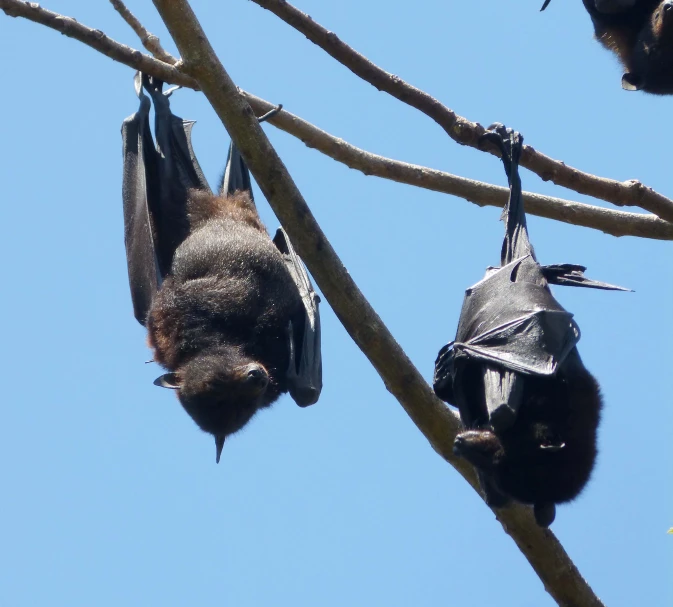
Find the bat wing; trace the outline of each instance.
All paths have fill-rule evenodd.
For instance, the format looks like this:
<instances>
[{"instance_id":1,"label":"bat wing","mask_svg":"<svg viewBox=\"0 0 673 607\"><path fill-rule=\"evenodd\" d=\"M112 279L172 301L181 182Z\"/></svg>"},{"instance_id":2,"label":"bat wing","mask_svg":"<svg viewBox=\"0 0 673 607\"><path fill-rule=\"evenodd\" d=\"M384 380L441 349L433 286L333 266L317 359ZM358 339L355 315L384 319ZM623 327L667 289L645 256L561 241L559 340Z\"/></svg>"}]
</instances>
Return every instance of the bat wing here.
<instances>
[{"instance_id":1,"label":"bat wing","mask_svg":"<svg viewBox=\"0 0 673 607\"><path fill-rule=\"evenodd\" d=\"M294 250L288 236L282 228L278 228L273 241L281 253L301 297L303 308L300 314L292 321L290 366L288 373L289 392L298 405L304 407L315 403L319 398L322 386L321 334L319 308L320 299L314 290L303 262Z\"/></svg>"},{"instance_id":2,"label":"bat wing","mask_svg":"<svg viewBox=\"0 0 673 607\"><path fill-rule=\"evenodd\" d=\"M221 195L232 194L237 191L247 191L252 199L253 197L250 175L249 171L238 149L232 141L230 145L224 174L220 186L219 191Z\"/></svg>"},{"instance_id":3,"label":"bat wing","mask_svg":"<svg viewBox=\"0 0 673 607\"><path fill-rule=\"evenodd\" d=\"M515 372L538 375L552 375L578 341L580 336L579 329L572 317L555 299L543 282L540 266L529 256L513 262L491 273L483 280L467 290L460 318L456 339L453 348L457 356L463 356L498 365ZM538 273L541 280L530 280Z\"/></svg>"},{"instance_id":4,"label":"bat wing","mask_svg":"<svg viewBox=\"0 0 673 607\"><path fill-rule=\"evenodd\" d=\"M549 283L565 286L574 286L592 288L606 290L613 290L630 292L630 289L590 279L584 276L584 272L587 267L571 264L557 264L542 266L541 269L543 274Z\"/></svg>"},{"instance_id":5,"label":"bat wing","mask_svg":"<svg viewBox=\"0 0 673 607\"><path fill-rule=\"evenodd\" d=\"M144 95L139 74L135 80L137 94L140 100L139 110L122 123L123 155L123 179L122 190L124 213L125 241L129 281L135 317L140 323L144 324L154 296L161 283L158 261L156 257L154 229L150 208L157 202L150 200L152 188L147 184L157 182L157 171L158 157L154 144L149 124L149 112L151 105L149 98Z\"/></svg>"},{"instance_id":6,"label":"bat wing","mask_svg":"<svg viewBox=\"0 0 673 607\"><path fill-rule=\"evenodd\" d=\"M122 129L124 171L122 190L124 207L125 239L129 280L135 317L141 324L145 323L154 296L170 268L175 250L188 234L187 203L188 190L194 188L210 190L192 149L190 134L193 122L185 121L171 113L168 98L170 94L162 91L163 83L139 73L135 76L135 88L140 101L139 110L123 122ZM143 93L143 87L149 92L155 107L156 148L153 140L149 122L150 99Z\"/></svg>"},{"instance_id":7,"label":"bat wing","mask_svg":"<svg viewBox=\"0 0 673 607\"><path fill-rule=\"evenodd\" d=\"M461 416L472 421L475 426L488 420L496 430L505 428L513 423L522 398L525 375L552 376L574 348L580 337L579 328L571 316L554 298L546 286L539 264L529 255L500 268L490 271L484 279L466 291L455 341L441 349L435 365L434 387L438 397L461 408ZM477 381L465 368L471 363L478 363L482 380ZM484 392L480 398L475 392Z\"/></svg>"}]
</instances>

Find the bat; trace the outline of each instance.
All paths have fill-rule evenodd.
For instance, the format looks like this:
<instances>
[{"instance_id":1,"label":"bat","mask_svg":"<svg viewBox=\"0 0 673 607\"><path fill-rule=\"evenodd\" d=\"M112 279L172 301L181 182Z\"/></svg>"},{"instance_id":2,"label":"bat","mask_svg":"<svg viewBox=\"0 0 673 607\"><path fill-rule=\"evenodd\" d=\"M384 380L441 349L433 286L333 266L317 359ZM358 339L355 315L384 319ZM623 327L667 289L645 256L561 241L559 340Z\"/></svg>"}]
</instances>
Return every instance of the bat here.
<instances>
[{"instance_id":1,"label":"bat","mask_svg":"<svg viewBox=\"0 0 673 607\"><path fill-rule=\"evenodd\" d=\"M626 90L641 90L648 93L663 95L673 94L673 0L583 0L584 5L591 18L597 40L606 48L617 55L625 70L622 79L622 87ZM545 10L551 0L546 0L540 10Z\"/></svg>"},{"instance_id":2,"label":"bat","mask_svg":"<svg viewBox=\"0 0 673 607\"><path fill-rule=\"evenodd\" d=\"M500 148L510 187L510 196L503 213L505 228L500 267L487 269L485 277L466 291L455 340L441 349L436 361L433 388L442 400L458 407L465 429L455 439L454 452L475 465L488 505L501 508L511 499L534 506L535 518L539 525L548 527L555 519L555 504L570 501L577 496L589 480L596 458L596 436L602 405L599 385L582 363L576 345L580 338L579 326L553 296L547 284L554 284L612 290L629 290L586 278L583 266L568 264L542 266L538 263L528 235L518 166L523 139L521 135L500 125L493 125L483 137Z\"/></svg>"},{"instance_id":3,"label":"bat","mask_svg":"<svg viewBox=\"0 0 673 607\"><path fill-rule=\"evenodd\" d=\"M140 104L137 112L122 122L124 171L123 191L125 242L130 287L135 318L148 329L148 341L154 352L154 360L168 371L154 382L159 386L174 389L183 408L203 431L214 435L218 464L226 437L240 430L261 409L269 406L287 391L300 407L317 403L322 387L321 331L317 296L302 262L282 227L271 240L259 217L252 194L249 170L232 141L218 196L211 192L191 146L192 123L171 113L169 98L174 89L163 92L163 83L139 72L133 81ZM156 146L150 128L149 113L152 103L155 111Z\"/></svg>"}]
</instances>

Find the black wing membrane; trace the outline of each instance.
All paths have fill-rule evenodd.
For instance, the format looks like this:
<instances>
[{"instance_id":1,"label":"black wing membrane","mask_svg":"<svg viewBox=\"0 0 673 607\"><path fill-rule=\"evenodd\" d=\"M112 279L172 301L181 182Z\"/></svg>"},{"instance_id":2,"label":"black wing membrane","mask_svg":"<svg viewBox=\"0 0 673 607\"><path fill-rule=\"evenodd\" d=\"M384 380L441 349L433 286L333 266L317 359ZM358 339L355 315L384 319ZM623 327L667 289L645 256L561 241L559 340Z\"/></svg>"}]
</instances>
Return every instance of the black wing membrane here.
<instances>
[{"instance_id":1,"label":"black wing membrane","mask_svg":"<svg viewBox=\"0 0 673 607\"><path fill-rule=\"evenodd\" d=\"M233 194L237 191L247 191L252 199L254 200L249 170L248 169L238 149L232 141L230 145L225 169L220 186L219 191L221 195Z\"/></svg>"},{"instance_id":2,"label":"black wing membrane","mask_svg":"<svg viewBox=\"0 0 673 607\"><path fill-rule=\"evenodd\" d=\"M316 403L321 393L322 384L321 334L319 310L320 298L315 292L304 264L295 251L287 234L281 226L276 232L273 241L280 252L300 295L304 308L291 323L289 331L290 362L287 374L290 395L299 406L305 407ZM247 191L253 197L249 170L233 141L230 146L226 165L220 188L220 194L225 195L240 191ZM268 117L272 112L263 117Z\"/></svg>"},{"instance_id":3,"label":"black wing membrane","mask_svg":"<svg viewBox=\"0 0 673 607\"><path fill-rule=\"evenodd\" d=\"M290 363L287 376L291 396L299 406L305 407L316 403L321 393L322 385L321 334L319 307L320 298L315 292L303 262L294 250L288 236L281 226L277 231L273 241L281 253L288 269L298 289L303 305L303 312L291 323L291 350Z\"/></svg>"},{"instance_id":4,"label":"black wing membrane","mask_svg":"<svg viewBox=\"0 0 673 607\"><path fill-rule=\"evenodd\" d=\"M149 190L147 182L156 182L156 152L149 124L150 99L143 93L140 77L137 73L135 80L136 92L140 100L139 110L122 123L123 157L123 181L122 188L126 251L129 281L135 317L140 323L144 324L154 296L161 282L154 241L154 228L150 208L154 204L149 199Z\"/></svg>"},{"instance_id":5,"label":"black wing membrane","mask_svg":"<svg viewBox=\"0 0 673 607\"><path fill-rule=\"evenodd\" d=\"M191 142L191 130L194 123L172 115L168 98L171 92L163 93L163 83L138 72L134 80L136 92L140 100L139 110L123 122L122 130L124 171L122 191L124 207L125 239L129 279L135 318L144 325L155 294L169 271L175 250L188 234L187 203L188 190L193 188L210 190L194 154ZM154 101L156 145L153 140L149 122L150 100L143 92L143 87Z\"/></svg>"},{"instance_id":6,"label":"black wing membrane","mask_svg":"<svg viewBox=\"0 0 673 607\"><path fill-rule=\"evenodd\" d=\"M524 375L553 376L580 339L580 331L571 314L556 301L548 287L548 283L616 290L629 290L588 279L583 275L584 267L568 264L542 267L537 261L528 237L518 165L523 142L522 135L495 124L495 130L484 135L500 148L510 187L510 197L503 213L506 227L501 253L501 267L488 269L484 278L466 291L455 341L441 349L436 362L434 384L436 393L444 400L461 408L461 416L465 405L465 395L474 392L483 381L483 410L467 412L468 423L474 426L490 423L497 430L513 425L523 394ZM480 363L480 380L466 370L467 366Z\"/></svg>"}]
</instances>

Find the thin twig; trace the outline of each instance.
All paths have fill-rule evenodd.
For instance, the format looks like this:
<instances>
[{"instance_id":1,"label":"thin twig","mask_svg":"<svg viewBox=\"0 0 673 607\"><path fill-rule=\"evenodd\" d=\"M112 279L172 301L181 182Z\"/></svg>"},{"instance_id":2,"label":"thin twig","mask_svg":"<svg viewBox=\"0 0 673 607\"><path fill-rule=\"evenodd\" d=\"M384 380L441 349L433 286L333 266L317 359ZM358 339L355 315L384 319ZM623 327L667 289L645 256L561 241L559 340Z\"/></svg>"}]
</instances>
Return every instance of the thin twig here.
<instances>
[{"instance_id":1,"label":"thin twig","mask_svg":"<svg viewBox=\"0 0 673 607\"><path fill-rule=\"evenodd\" d=\"M339 39L337 35L315 22L308 16L284 0L251 0L271 12L304 35L311 41L366 82L417 109L431 118L456 142L498 155L497 150L491 144L480 145L480 138L486 130L480 125L458 115L430 95L377 66ZM530 146L524 146L520 164L546 180L581 193L621 206L637 206L673 223L673 201L636 180L621 182L592 175L574 168L538 152Z\"/></svg>"},{"instance_id":2,"label":"thin twig","mask_svg":"<svg viewBox=\"0 0 673 607\"><path fill-rule=\"evenodd\" d=\"M155 35L148 31L126 6L122 0L110 0L110 2L115 9L133 30L138 36L144 47L157 59L171 65L175 65L179 61L169 53L161 46L159 38Z\"/></svg>"},{"instance_id":3,"label":"thin twig","mask_svg":"<svg viewBox=\"0 0 673 607\"><path fill-rule=\"evenodd\" d=\"M286 111L283 111L269 120L271 124L302 140L308 145L354 169L384 178L461 197L478 205L503 206L508 190L480 182L467 180L442 172L396 161L365 152L321 130L310 123ZM85 44L125 65L152 75L166 82L198 90L196 81L179 69L113 40L100 31L92 29L70 18L21 0L0 0L0 9L10 16L19 16L54 29ZM673 240L673 225L654 216L617 211L537 194L526 194L527 212L547 218L600 230L616 236L628 235L663 240ZM276 106L249 93L242 92L259 114Z\"/></svg>"},{"instance_id":4,"label":"thin twig","mask_svg":"<svg viewBox=\"0 0 673 607\"><path fill-rule=\"evenodd\" d=\"M195 78L234 141L275 213L287 231L297 251L301 255L326 298L348 332L379 373L387 388L397 399L437 452L456 467L474 487L474 472L451 454L451 444L460 425L456 417L437 398L358 288L328 241L286 169L255 118L254 113L220 63L189 5L185 0L153 0L183 58L185 71ZM543 582L545 587L560 605L574 605L580 607L598 607L603 605L585 581L552 532L537 527L529 509L519 505L499 510L497 515L507 533L512 536Z\"/></svg>"}]
</instances>

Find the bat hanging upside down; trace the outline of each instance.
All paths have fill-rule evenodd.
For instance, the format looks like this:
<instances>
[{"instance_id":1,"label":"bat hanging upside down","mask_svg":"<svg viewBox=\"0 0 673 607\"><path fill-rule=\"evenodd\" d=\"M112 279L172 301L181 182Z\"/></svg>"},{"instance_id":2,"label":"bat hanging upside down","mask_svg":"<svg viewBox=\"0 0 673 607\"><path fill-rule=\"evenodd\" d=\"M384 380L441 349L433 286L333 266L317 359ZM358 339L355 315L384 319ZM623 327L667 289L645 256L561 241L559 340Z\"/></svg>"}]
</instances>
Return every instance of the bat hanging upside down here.
<instances>
[{"instance_id":1,"label":"bat hanging upside down","mask_svg":"<svg viewBox=\"0 0 673 607\"><path fill-rule=\"evenodd\" d=\"M126 252L135 317L148 328L148 341L154 352L154 360L170 371L156 380L157 385L175 389L183 407L201 429L215 436L218 463L226 436L239 431L259 410L272 404L282 393L289 392L300 407L317 402L322 385L318 300L302 263L281 227L272 242L259 217L253 199L248 170L232 141L219 195L211 193L191 147L190 133L193 124L171 114L168 98L172 91L162 92L163 83L138 73L135 83L140 103L139 111L124 121L122 132L124 147L124 177L123 188ZM142 92L145 87L155 104L157 148L153 142L149 124L150 99Z\"/></svg>"},{"instance_id":2,"label":"bat hanging upside down","mask_svg":"<svg viewBox=\"0 0 673 607\"><path fill-rule=\"evenodd\" d=\"M596 435L602 404L598 383L582 364L576 345L580 337L579 328L570 314L552 296L548 283L613 290L627 290L585 278L585 267L569 264L540 266L528 238L518 166L524 138L499 124L483 137L499 146L510 186L510 198L503 212L506 224L500 267L487 269L486 277L466 291L455 340L440 350L435 366L434 390L441 399L459 408L462 422L467 429L456 437L453 451L475 465L488 505L501 508L511 499L534 505L535 518L539 525L548 527L555 519L555 504L573 500L588 482L596 456Z\"/></svg>"},{"instance_id":3,"label":"bat hanging upside down","mask_svg":"<svg viewBox=\"0 0 673 607\"><path fill-rule=\"evenodd\" d=\"M607 49L615 53L625 68L622 78L622 87L627 90L641 90L648 93L664 95L673 94L673 0L583 0L584 5L592 20L596 38ZM545 0L541 10L545 9L552 0Z\"/></svg>"}]
</instances>

